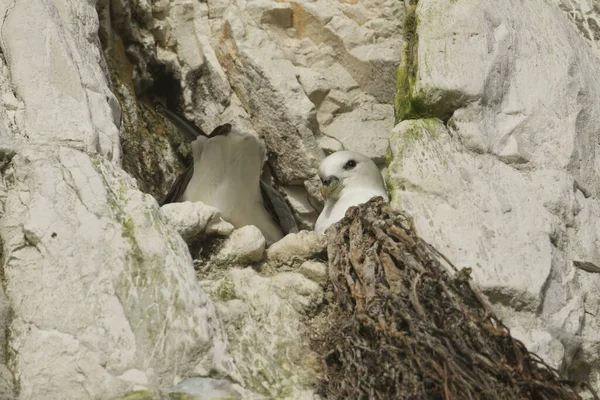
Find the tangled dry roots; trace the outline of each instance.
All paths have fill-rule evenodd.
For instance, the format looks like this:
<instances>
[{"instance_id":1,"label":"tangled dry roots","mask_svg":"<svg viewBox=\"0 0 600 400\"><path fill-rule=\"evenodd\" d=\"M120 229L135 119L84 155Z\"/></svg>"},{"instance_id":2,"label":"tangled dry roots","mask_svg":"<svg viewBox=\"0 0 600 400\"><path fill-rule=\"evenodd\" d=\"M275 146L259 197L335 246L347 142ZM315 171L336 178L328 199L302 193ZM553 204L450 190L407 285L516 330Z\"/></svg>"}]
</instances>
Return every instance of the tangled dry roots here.
<instances>
[{"instance_id":1,"label":"tangled dry roots","mask_svg":"<svg viewBox=\"0 0 600 400\"><path fill-rule=\"evenodd\" d=\"M508 329L496 318L483 299L469 284L469 270L458 271L438 252L416 235L411 217L395 211L379 197L361 206L352 208L344 219L328 231L329 275L333 285L336 303L329 327L318 340L320 344L318 349L324 356L325 376L319 393L327 398L432 399L579 399L572 382L564 380L538 357L528 351L522 343L512 338Z\"/></svg>"}]
</instances>

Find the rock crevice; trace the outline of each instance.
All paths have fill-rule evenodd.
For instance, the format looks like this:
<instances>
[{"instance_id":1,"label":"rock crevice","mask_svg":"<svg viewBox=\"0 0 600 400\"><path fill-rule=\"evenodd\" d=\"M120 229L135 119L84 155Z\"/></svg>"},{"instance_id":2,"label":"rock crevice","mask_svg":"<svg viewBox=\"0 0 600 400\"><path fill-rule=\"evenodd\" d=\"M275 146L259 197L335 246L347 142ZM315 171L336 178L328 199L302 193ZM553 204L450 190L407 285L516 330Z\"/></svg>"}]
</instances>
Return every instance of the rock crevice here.
<instances>
[{"instance_id":1,"label":"rock crevice","mask_svg":"<svg viewBox=\"0 0 600 400\"><path fill-rule=\"evenodd\" d=\"M600 92L595 76L600 75L600 63L585 38L580 36L558 6L543 1L507 2L500 10L493 2L477 4L444 0L419 0L418 4L408 4L405 25L406 46L399 73L396 107L397 124L392 134L386 183L392 194L392 204L413 214L420 234L460 266L472 266L476 281L501 313L505 321L529 346L553 365L581 378L584 368L592 385L598 385L594 365L598 355L592 348L598 337L594 331L595 317L584 312L595 297L598 234L594 217L598 215L597 174L597 128L590 122L600 118L600 108L595 100Z\"/></svg>"}]
</instances>

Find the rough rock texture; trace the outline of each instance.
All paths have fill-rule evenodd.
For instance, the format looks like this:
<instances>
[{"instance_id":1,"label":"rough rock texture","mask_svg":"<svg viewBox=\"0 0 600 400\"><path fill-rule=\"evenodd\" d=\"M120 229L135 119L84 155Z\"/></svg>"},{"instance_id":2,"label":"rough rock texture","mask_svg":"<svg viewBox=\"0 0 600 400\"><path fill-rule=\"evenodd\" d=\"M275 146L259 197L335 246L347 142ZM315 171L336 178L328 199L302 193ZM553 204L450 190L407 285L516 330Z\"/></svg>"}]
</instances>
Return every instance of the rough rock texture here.
<instances>
[{"instance_id":1,"label":"rough rock texture","mask_svg":"<svg viewBox=\"0 0 600 400\"><path fill-rule=\"evenodd\" d=\"M151 193L160 203L165 198L173 181L192 161L191 147L170 121L155 111L154 98L150 98L147 92L136 93L134 85L134 65L127 55L120 33L127 37L127 32L116 32L112 19L116 17L110 2L106 0L99 0L97 7L100 23L99 37L102 45L108 75L110 78L111 88L116 98L122 120L120 132L120 143L123 155L122 162L123 169L137 179L140 189L146 193Z\"/></svg>"},{"instance_id":2,"label":"rough rock texture","mask_svg":"<svg viewBox=\"0 0 600 400\"><path fill-rule=\"evenodd\" d=\"M113 89L118 96L123 112L123 126L121 130L121 143L123 154L122 163L123 169L136 179L141 190L152 195L161 204L168 193L172 184L179 174L183 173L193 161L193 157L190 144L184 140L179 131L166 119L154 110L152 106L136 101L134 93L130 87L113 78Z\"/></svg>"},{"instance_id":3,"label":"rough rock texture","mask_svg":"<svg viewBox=\"0 0 600 400\"><path fill-rule=\"evenodd\" d=\"M213 305L197 283L187 246L173 228L164 221L154 198L139 191L134 180L120 169L119 125L121 116L116 98L110 92L97 37L98 17L91 2L34 0L26 2L3 2L0 7L3 17L0 28L0 46L2 51L0 85L0 223L2 283L12 311L7 312L6 301L0 301L2 353L0 370L0 389L3 398L40 399L86 399L109 398L131 390L153 387L171 387L188 375L226 377L243 382L227 351L227 341Z\"/></svg>"},{"instance_id":4,"label":"rough rock texture","mask_svg":"<svg viewBox=\"0 0 600 400\"><path fill-rule=\"evenodd\" d=\"M8 347L4 345L0 350L0 399L11 399L14 395L14 389L15 385L13 373L8 366L10 353ZM0 289L0 327L3 327L0 331L0 343L6 344L9 338L8 339L9 332L8 327L10 324L12 316L12 311L10 305L9 300L4 291L4 289ZM0 250L0 260L2 253Z\"/></svg>"},{"instance_id":5,"label":"rough rock texture","mask_svg":"<svg viewBox=\"0 0 600 400\"><path fill-rule=\"evenodd\" d=\"M555 367L560 367L575 379L589 379L596 388L600 386L599 322L598 318L600 268L598 217L600 213L598 125L600 118L600 64L589 45L557 6L542 0L504 2L502 8L494 1L420 0L416 6L409 6L405 26L406 45L398 75L397 116L401 121L393 131L387 179L394 205L414 215L419 233L459 267L472 266L474 277L518 337Z\"/></svg>"},{"instance_id":6,"label":"rough rock texture","mask_svg":"<svg viewBox=\"0 0 600 400\"><path fill-rule=\"evenodd\" d=\"M266 241L260 230L256 227L252 225L248 225L235 230L225 242L217 254L215 254L214 261L222 264L227 263L248 264L257 262L261 260L266 246Z\"/></svg>"},{"instance_id":7,"label":"rough rock texture","mask_svg":"<svg viewBox=\"0 0 600 400\"><path fill-rule=\"evenodd\" d=\"M223 123L232 122L240 129L257 133L265 139L269 152L269 163L277 180L289 198L303 227L310 228L317 216L320 198L313 186L317 165L326 153L344 148L363 152L383 163L389 130L393 127L393 90L402 42L401 22L404 10L401 2L393 0L361 0L357 2L240 0L226 0L161 2L103 0L103 15L109 15L110 23L103 23L103 31L117 32L123 40L124 52L131 61L132 87L150 97L163 97L170 106L180 109L206 132Z\"/></svg>"},{"instance_id":8,"label":"rough rock texture","mask_svg":"<svg viewBox=\"0 0 600 400\"><path fill-rule=\"evenodd\" d=\"M565 12L571 21L577 28L582 36L589 41L589 42L595 50L597 56L600 57L600 4L595 0L552 0L552 3L557 4L560 9Z\"/></svg>"},{"instance_id":9,"label":"rough rock texture","mask_svg":"<svg viewBox=\"0 0 600 400\"><path fill-rule=\"evenodd\" d=\"M223 321L229 339L230 351L241 374L246 389L253 392L243 396L262 396L266 398L313 399L321 371L321 365L317 354L311 351L309 342L313 327L313 320L318 315L321 319L325 298L326 265L322 261L326 248L325 236L305 231L288 235L265 251L265 241L259 230L251 225L234 231L227 239L206 243L194 260L201 285L216 304L219 316Z\"/></svg>"},{"instance_id":10,"label":"rough rock texture","mask_svg":"<svg viewBox=\"0 0 600 400\"><path fill-rule=\"evenodd\" d=\"M218 312L196 281L187 246L167 220L174 221L188 241L196 234L189 221L217 222L216 234L227 235L228 227L196 208L160 210L152 197L159 200L189 158L189 148L151 107L155 98L182 112L206 132L226 121L266 139L271 173L290 199L303 227L310 227L319 205L315 166L326 153L344 148L365 152L381 162L393 122L392 102L400 53L404 54L396 113L404 121L394 129L388 181L396 204L415 214L420 232L460 264L492 266L473 272L487 294L529 345L575 377L600 382L597 285L600 268L597 173L598 62L594 55L597 6L589 0L507 0L501 8L493 0L421 0L416 15L408 0L307 1L183 0L100 0L96 3L71 0L32 0L0 3L0 173L0 223L2 282L7 301L0 300L0 318L9 329L0 329L0 397L67 399L106 398L137 390L168 390L190 375L232 380L266 397L310 397L319 365L306 343L307 322L318 313L323 301L323 238L307 232L290 235L263 253L259 237L246 231L243 251L224 238L201 244L205 250L197 261L203 286L216 301Z\"/></svg>"},{"instance_id":11,"label":"rough rock texture","mask_svg":"<svg viewBox=\"0 0 600 400\"><path fill-rule=\"evenodd\" d=\"M324 299L324 290L320 284L326 271L319 271L318 266L326 267L312 257L324 251L324 242L321 236L318 241L307 239L318 236L311 232L302 232L298 234L290 234L270 248L269 251L279 243L285 242L288 246L279 246L278 253L280 258L277 262L267 261L253 268L245 266L250 260L238 258L231 260L226 270L219 254L232 252L224 250L229 247L227 241L214 258L209 260L199 260L201 285L216 303L219 315L223 320L229 338L231 353L239 369L247 388L268 398L313 399L315 387L320 375L320 362L317 354L310 350L308 342L310 332L307 322L319 312ZM298 262L286 267L280 262L284 259L289 260L293 259ZM305 248L305 252L300 254L295 251L299 248Z\"/></svg>"},{"instance_id":12,"label":"rough rock texture","mask_svg":"<svg viewBox=\"0 0 600 400\"><path fill-rule=\"evenodd\" d=\"M184 394L190 397L190 400L216 400L225 398L233 400L248 398L247 396L241 397L240 388L230 382L231 381L206 378L188 378L180 383L169 391L172 397L176 398L173 394L183 395Z\"/></svg>"},{"instance_id":13,"label":"rough rock texture","mask_svg":"<svg viewBox=\"0 0 600 400\"><path fill-rule=\"evenodd\" d=\"M161 210L165 218L177 231L188 244L196 240L201 236L219 235L224 236L230 235L234 229L233 225L225 221L221 218L219 210L200 202L183 202L162 205Z\"/></svg>"},{"instance_id":14,"label":"rough rock texture","mask_svg":"<svg viewBox=\"0 0 600 400\"><path fill-rule=\"evenodd\" d=\"M317 257L325 251L326 245L326 240L324 236L313 232L299 231L301 232L289 234L269 248L267 252L267 260L272 264L281 266L285 265L289 266L301 264L304 260Z\"/></svg>"},{"instance_id":15,"label":"rough rock texture","mask_svg":"<svg viewBox=\"0 0 600 400\"><path fill-rule=\"evenodd\" d=\"M10 345L14 352L14 367L23 398L89 398L109 394L115 395L128 388L172 384L182 377L192 374L238 375L225 352L226 343L212 305L197 284L185 243L170 226L161 221L159 210L154 200L138 191L130 178L98 157L65 147L56 147L54 152L26 148L14 157L6 176L15 182L8 186L4 217L0 226L7 261L4 267L7 292L13 306Z\"/></svg>"},{"instance_id":16,"label":"rough rock texture","mask_svg":"<svg viewBox=\"0 0 600 400\"><path fill-rule=\"evenodd\" d=\"M300 265L299 272L306 277L314 281L323 285L327 283L327 265L322 262L309 260Z\"/></svg>"},{"instance_id":17,"label":"rough rock texture","mask_svg":"<svg viewBox=\"0 0 600 400\"><path fill-rule=\"evenodd\" d=\"M161 389L132 391L111 400L221 400L225 399L230 400L247 400L261 399L262 397L245 390L238 385L233 384L229 381L221 379L205 378L189 378L181 382L172 389Z\"/></svg>"},{"instance_id":18,"label":"rough rock texture","mask_svg":"<svg viewBox=\"0 0 600 400\"><path fill-rule=\"evenodd\" d=\"M119 160L120 148L118 139L120 120L118 104L107 86L101 66L102 58L94 40L97 27L97 17L93 8L88 4L64 4L60 7L47 1L34 1L27 4L10 4L4 1L0 6L4 17L2 21L2 42L4 86L2 99L6 110L10 111L7 117L19 128L12 131L15 138L26 139L29 143L63 145L90 152L97 152L108 159ZM77 19L78 23L64 27L61 22Z\"/></svg>"},{"instance_id":19,"label":"rough rock texture","mask_svg":"<svg viewBox=\"0 0 600 400\"><path fill-rule=\"evenodd\" d=\"M118 62L109 65L115 86L124 89L125 104L144 98L161 98L169 108L177 108L206 132L225 122L233 122L238 128L259 134L269 147L269 170L287 195L303 228L310 228L316 218L319 200L316 167L326 153L346 147L368 153L383 162L389 131L393 125L393 89L402 41L400 25L404 8L396 1L369 0L352 4L323 1L318 3L262 1L202 2L187 0L172 2L155 2L110 0L102 2L102 30L115 40L122 39L123 51L105 46L105 54ZM317 258L324 253L324 238L305 231L288 237L270 248L262 265L264 243L248 229L234 231L229 238L191 243L196 264L203 285L217 303L234 350L233 355L247 387L267 397L311 398L319 364L308 349L305 337L306 323L318 310L323 297L324 265ZM163 207L163 211L190 243L197 233L189 229L191 220L200 219L201 213L188 209ZM144 155L172 162L160 152L178 150L145 140ZM137 157L137 170L154 170L145 159ZM124 120L134 120L136 107L124 107ZM126 160L129 152L139 153L134 145L124 150ZM148 188L157 185L152 176ZM131 83L117 85L119 79Z\"/></svg>"}]
</instances>

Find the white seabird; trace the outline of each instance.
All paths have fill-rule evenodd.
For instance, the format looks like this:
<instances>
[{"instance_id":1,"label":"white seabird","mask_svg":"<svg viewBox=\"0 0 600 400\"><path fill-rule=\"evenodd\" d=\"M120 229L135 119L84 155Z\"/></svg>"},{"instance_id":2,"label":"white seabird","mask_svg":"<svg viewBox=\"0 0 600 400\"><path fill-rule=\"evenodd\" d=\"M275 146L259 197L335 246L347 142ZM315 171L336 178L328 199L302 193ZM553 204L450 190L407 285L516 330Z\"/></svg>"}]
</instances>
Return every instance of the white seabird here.
<instances>
[{"instance_id":1,"label":"white seabird","mask_svg":"<svg viewBox=\"0 0 600 400\"><path fill-rule=\"evenodd\" d=\"M298 231L294 218L282 195L274 188L261 179L261 173L266 156L266 148L258 137L240 131L227 124L219 126L209 135L205 134L189 121L166 109L157 107L158 111L173 122L186 137L197 136L192 145L194 162L188 168L175 182L163 203L189 201L194 202L199 201L219 209L223 218L237 228L248 225L253 225L260 229L269 245L282 238L284 234ZM189 129L195 132L190 134Z\"/></svg>"},{"instance_id":2,"label":"white seabird","mask_svg":"<svg viewBox=\"0 0 600 400\"><path fill-rule=\"evenodd\" d=\"M328 227L343 218L348 208L364 203L376 196L382 196L385 201L389 201L382 175L375 163L369 158L359 153L348 151L338 151L325 158L319 167L318 174L323 184L321 191L325 201L325 205L315 224L315 232L323 234Z\"/></svg>"}]
</instances>

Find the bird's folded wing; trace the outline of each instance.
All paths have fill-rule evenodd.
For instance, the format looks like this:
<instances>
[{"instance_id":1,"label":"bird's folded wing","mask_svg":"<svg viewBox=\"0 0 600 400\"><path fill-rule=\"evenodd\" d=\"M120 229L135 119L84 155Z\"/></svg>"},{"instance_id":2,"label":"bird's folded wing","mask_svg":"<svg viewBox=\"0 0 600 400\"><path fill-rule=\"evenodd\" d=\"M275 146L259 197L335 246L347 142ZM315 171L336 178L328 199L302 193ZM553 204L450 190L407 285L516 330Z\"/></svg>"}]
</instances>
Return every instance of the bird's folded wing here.
<instances>
[{"instance_id":1,"label":"bird's folded wing","mask_svg":"<svg viewBox=\"0 0 600 400\"><path fill-rule=\"evenodd\" d=\"M232 125L228 123L215 127L209 136L212 137L222 135L226 135L231 132L232 128Z\"/></svg>"},{"instance_id":2,"label":"bird's folded wing","mask_svg":"<svg viewBox=\"0 0 600 400\"><path fill-rule=\"evenodd\" d=\"M192 162L186 169L184 172L177 177L168 193L162 201L161 205L172 203L177 201L185 191L193 175L194 171L194 163Z\"/></svg>"},{"instance_id":3,"label":"bird's folded wing","mask_svg":"<svg viewBox=\"0 0 600 400\"><path fill-rule=\"evenodd\" d=\"M188 120L184 117L176 113L169 110L161 104L157 102L156 107L156 111L171 121L171 122L188 141L194 141L199 136L203 136L208 137L208 135L194 124Z\"/></svg>"},{"instance_id":4,"label":"bird's folded wing","mask_svg":"<svg viewBox=\"0 0 600 400\"><path fill-rule=\"evenodd\" d=\"M274 218L278 223L284 234L293 233L298 232L298 228L290 208L282 194L261 179L260 182L260 186L264 205L267 210Z\"/></svg>"}]
</instances>

